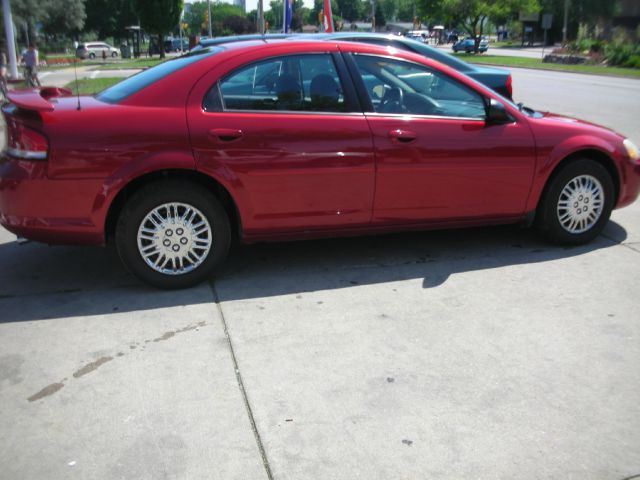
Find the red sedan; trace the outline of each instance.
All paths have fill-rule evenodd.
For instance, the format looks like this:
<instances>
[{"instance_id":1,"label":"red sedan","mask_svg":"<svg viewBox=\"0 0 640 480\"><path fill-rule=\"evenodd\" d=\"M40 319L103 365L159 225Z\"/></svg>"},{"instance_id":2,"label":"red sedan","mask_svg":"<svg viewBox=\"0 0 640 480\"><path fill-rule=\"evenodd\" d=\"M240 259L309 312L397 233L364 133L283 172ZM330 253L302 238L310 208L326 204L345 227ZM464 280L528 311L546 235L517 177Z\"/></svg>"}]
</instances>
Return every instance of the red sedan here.
<instances>
[{"instance_id":1,"label":"red sedan","mask_svg":"<svg viewBox=\"0 0 640 480\"><path fill-rule=\"evenodd\" d=\"M10 103L3 108L9 138L0 165L0 223L14 234L49 243L102 244L113 240L127 268L146 283L165 288L181 288L203 281L225 258L234 234L244 242L416 229L523 222L535 225L554 241L569 244L588 242L602 231L612 210L634 202L640 189L640 163L636 146L616 133L594 125L519 107L473 80L445 66L412 53L364 44L285 40L244 42L208 48L161 64L122 81L94 97L72 97L65 90L50 88L9 93Z\"/></svg>"}]
</instances>

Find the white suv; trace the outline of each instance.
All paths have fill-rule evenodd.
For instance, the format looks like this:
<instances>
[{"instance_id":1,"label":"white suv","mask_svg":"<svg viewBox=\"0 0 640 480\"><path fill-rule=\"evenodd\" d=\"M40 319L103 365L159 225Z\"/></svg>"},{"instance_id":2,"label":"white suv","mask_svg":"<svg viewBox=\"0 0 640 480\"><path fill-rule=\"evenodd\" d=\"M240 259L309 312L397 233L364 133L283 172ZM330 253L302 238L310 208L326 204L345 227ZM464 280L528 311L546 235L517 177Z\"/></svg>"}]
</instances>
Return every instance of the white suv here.
<instances>
[{"instance_id":1,"label":"white suv","mask_svg":"<svg viewBox=\"0 0 640 480\"><path fill-rule=\"evenodd\" d=\"M88 58L92 59L97 58L103 58L103 51L106 57L117 57L119 54L119 50L106 43L102 42L88 42L79 44L76 51L76 56L79 58L84 59Z\"/></svg>"}]
</instances>

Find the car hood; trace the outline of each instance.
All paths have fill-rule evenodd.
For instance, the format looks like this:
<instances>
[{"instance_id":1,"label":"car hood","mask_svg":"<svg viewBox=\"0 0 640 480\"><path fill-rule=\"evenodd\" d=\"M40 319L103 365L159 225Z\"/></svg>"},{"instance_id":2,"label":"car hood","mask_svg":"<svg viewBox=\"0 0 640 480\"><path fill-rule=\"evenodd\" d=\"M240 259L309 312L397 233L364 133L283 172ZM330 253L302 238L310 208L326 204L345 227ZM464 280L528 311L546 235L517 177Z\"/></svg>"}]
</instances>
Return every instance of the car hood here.
<instances>
[{"instance_id":1,"label":"car hood","mask_svg":"<svg viewBox=\"0 0 640 480\"><path fill-rule=\"evenodd\" d=\"M543 119L549 122L554 122L562 124L570 124L576 126L581 126L588 129L600 130L615 134L615 135L623 137L613 130L607 127L594 123L588 121L575 118L550 112L540 112Z\"/></svg>"},{"instance_id":2,"label":"car hood","mask_svg":"<svg viewBox=\"0 0 640 480\"><path fill-rule=\"evenodd\" d=\"M611 129L591 122L571 117L550 112L536 112L536 115L530 117L530 123L536 133L544 131L547 135L550 132L561 134L577 135L589 135L603 139L612 142L621 142L625 137Z\"/></svg>"}]
</instances>

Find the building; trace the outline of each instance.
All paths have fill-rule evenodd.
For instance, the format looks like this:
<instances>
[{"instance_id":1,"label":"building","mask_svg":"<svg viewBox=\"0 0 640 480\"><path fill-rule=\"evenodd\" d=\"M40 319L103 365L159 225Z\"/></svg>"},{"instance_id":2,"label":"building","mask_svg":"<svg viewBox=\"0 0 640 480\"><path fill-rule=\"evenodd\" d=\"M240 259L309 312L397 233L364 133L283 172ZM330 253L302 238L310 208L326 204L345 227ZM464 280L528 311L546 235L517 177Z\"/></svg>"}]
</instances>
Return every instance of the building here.
<instances>
[{"instance_id":1,"label":"building","mask_svg":"<svg viewBox=\"0 0 640 480\"><path fill-rule=\"evenodd\" d=\"M613 22L614 26L621 26L631 30L636 30L640 24L640 1L636 0L621 0L618 14L614 17Z\"/></svg>"}]
</instances>

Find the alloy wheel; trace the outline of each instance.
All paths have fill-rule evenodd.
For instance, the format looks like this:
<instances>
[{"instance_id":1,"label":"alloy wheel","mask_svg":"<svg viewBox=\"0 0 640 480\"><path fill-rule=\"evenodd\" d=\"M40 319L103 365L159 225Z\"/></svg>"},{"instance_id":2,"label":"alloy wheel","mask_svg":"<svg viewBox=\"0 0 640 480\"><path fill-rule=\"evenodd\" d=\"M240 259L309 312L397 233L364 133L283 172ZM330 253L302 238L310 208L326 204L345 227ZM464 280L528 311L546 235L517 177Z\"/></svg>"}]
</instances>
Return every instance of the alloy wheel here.
<instances>
[{"instance_id":1,"label":"alloy wheel","mask_svg":"<svg viewBox=\"0 0 640 480\"><path fill-rule=\"evenodd\" d=\"M579 234L587 231L593 227L599 219L602 213L604 204L604 190L602 184L594 177L590 175L580 175L570 180L561 191L558 201L557 208L557 215L560 225L568 232L574 234Z\"/></svg>"},{"instance_id":2,"label":"alloy wheel","mask_svg":"<svg viewBox=\"0 0 640 480\"><path fill-rule=\"evenodd\" d=\"M148 266L157 272L167 275L181 275L192 271L205 261L212 246L213 233L210 223L202 212L193 206L183 203L165 203L151 210L144 218L140 224L137 236L138 251Z\"/></svg>"}]
</instances>

